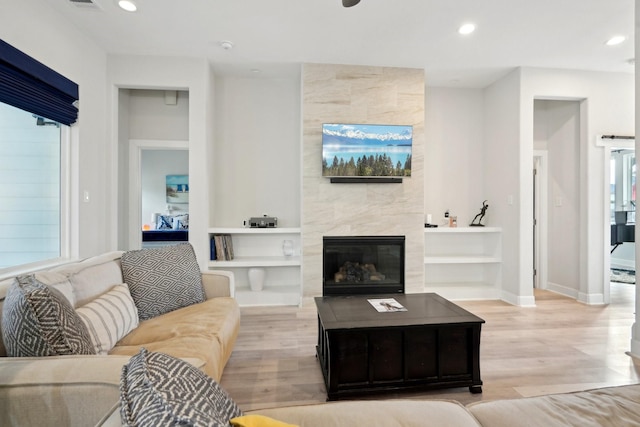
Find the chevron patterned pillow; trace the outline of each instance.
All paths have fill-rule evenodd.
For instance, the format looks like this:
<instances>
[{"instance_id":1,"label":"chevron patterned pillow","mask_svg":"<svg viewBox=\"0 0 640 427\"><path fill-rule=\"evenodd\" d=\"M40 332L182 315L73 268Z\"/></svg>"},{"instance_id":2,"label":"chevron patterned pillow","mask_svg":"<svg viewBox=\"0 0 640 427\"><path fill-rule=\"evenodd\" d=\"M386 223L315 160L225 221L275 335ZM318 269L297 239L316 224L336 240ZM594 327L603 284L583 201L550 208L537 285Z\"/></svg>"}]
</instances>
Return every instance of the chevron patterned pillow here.
<instances>
[{"instance_id":1,"label":"chevron patterned pillow","mask_svg":"<svg viewBox=\"0 0 640 427\"><path fill-rule=\"evenodd\" d=\"M38 281L34 275L18 276L8 290L3 308L2 319L2 332L8 356L13 357L32 357L83 354L95 354L91 339L85 326L69 302L61 292Z\"/></svg>"},{"instance_id":2,"label":"chevron patterned pillow","mask_svg":"<svg viewBox=\"0 0 640 427\"><path fill-rule=\"evenodd\" d=\"M163 247L129 251L124 253L121 258L121 263L124 280L129 286L129 290L138 310L139 320L146 320L171 311L197 303L203 302L205 298L200 271L193 248L189 243Z\"/></svg>"},{"instance_id":3,"label":"chevron patterned pillow","mask_svg":"<svg viewBox=\"0 0 640 427\"><path fill-rule=\"evenodd\" d=\"M120 384L120 410L122 424L128 426L209 426L213 427L229 426L229 419L243 415L236 404L217 382L195 367L187 362L164 353L150 352L143 348L122 368Z\"/></svg>"}]
</instances>

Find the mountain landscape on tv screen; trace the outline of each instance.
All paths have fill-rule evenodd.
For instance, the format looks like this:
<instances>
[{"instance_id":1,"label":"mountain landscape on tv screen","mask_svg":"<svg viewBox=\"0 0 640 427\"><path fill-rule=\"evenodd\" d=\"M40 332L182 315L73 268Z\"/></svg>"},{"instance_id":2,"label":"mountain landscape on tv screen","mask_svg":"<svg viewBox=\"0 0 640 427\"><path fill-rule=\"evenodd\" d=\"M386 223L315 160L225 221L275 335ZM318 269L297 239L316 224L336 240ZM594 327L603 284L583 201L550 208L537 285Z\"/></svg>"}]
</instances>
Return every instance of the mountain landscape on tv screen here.
<instances>
[{"instance_id":1,"label":"mountain landscape on tv screen","mask_svg":"<svg viewBox=\"0 0 640 427\"><path fill-rule=\"evenodd\" d=\"M406 125L363 125L341 124L324 124L322 138L323 160L323 176L334 177L350 176L367 177L400 177L411 176L412 136L412 126Z\"/></svg>"}]
</instances>

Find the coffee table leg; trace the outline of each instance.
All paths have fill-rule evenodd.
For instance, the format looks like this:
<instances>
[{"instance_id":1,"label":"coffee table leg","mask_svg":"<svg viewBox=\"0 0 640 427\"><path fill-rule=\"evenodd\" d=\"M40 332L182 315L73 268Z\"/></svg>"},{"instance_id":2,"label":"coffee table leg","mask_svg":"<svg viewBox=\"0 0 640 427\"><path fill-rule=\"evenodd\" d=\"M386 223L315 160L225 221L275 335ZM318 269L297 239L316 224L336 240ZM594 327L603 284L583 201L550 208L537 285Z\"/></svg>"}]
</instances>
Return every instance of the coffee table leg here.
<instances>
[{"instance_id":1,"label":"coffee table leg","mask_svg":"<svg viewBox=\"0 0 640 427\"><path fill-rule=\"evenodd\" d=\"M482 393L482 386L476 385L469 387L469 391L473 394L477 394Z\"/></svg>"}]
</instances>

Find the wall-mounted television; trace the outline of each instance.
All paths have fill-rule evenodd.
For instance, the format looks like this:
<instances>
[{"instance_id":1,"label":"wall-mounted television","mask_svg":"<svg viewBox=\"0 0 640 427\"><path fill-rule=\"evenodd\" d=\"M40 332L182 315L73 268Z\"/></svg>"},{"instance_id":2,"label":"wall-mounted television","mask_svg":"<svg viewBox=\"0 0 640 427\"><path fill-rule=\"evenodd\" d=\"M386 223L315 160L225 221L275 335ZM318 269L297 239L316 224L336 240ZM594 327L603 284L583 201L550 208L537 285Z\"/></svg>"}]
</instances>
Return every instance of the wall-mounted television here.
<instances>
[{"instance_id":1,"label":"wall-mounted television","mask_svg":"<svg viewBox=\"0 0 640 427\"><path fill-rule=\"evenodd\" d=\"M399 178L411 176L411 168L413 129L412 125L348 124L341 124L327 123L322 125L322 176L333 178L349 177L360 178Z\"/></svg>"}]
</instances>

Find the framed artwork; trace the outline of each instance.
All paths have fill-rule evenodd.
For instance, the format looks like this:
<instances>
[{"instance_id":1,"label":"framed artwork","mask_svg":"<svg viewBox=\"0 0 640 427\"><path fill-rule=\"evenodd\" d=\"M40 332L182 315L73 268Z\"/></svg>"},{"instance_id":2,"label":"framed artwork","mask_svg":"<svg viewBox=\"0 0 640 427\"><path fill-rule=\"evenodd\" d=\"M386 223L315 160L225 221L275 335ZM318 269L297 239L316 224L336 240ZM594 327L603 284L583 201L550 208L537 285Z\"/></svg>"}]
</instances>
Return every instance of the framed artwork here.
<instances>
[{"instance_id":1,"label":"framed artwork","mask_svg":"<svg viewBox=\"0 0 640 427\"><path fill-rule=\"evenodd\" d=\"M188 175L166 175L166 199L167 203L173 203L177 204L184 203L189 203L189 190Z\"/></svg>"}]
</instances>

